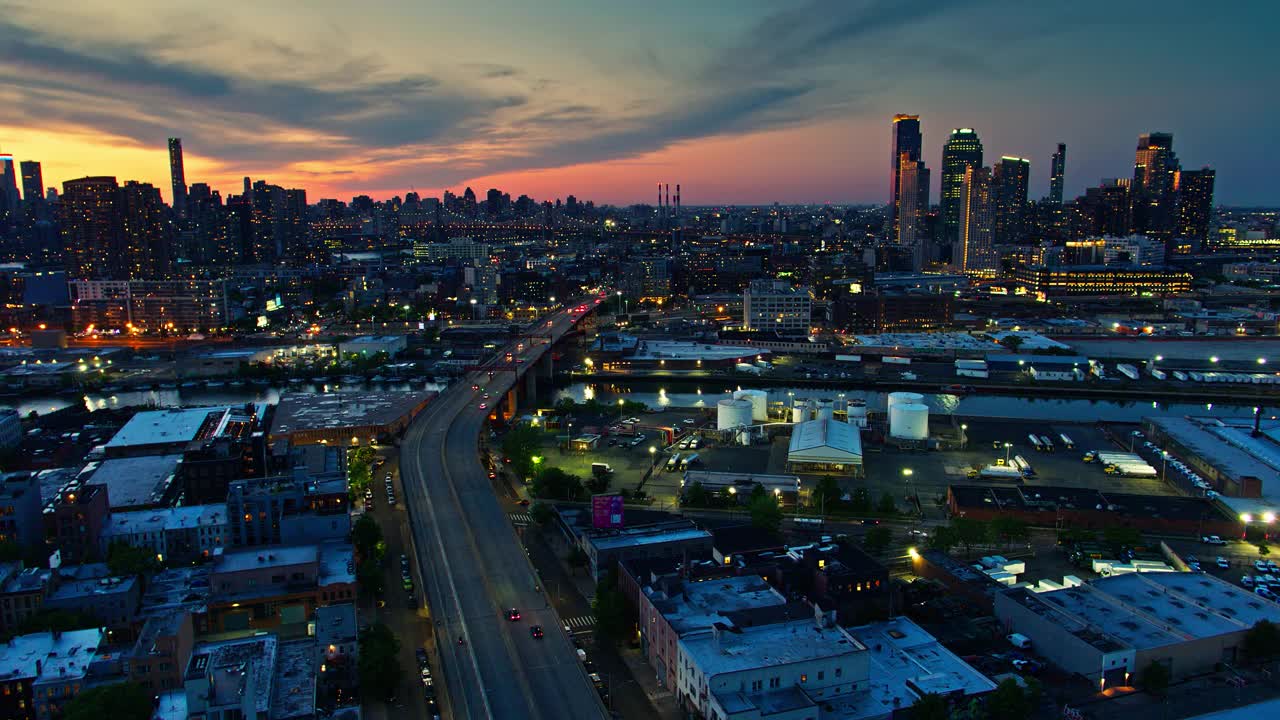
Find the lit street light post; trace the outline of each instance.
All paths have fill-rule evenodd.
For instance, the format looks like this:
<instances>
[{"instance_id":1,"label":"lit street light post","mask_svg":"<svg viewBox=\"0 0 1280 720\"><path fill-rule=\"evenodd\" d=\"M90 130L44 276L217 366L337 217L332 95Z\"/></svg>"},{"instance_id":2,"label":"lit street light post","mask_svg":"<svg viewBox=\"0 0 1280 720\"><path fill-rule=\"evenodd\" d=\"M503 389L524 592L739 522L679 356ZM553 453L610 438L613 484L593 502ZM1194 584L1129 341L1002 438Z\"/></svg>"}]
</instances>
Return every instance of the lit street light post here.
<instances>
[{"instance_id":1,"label":"lit street light post","mask_svg":"<svg viewBox=\"0 0 1280 720\"><path fill-rule=\"evenodd\" d=\"M1011 443L1005 441L1004 446L1006 452L1005 455L1005 465L1008 467L1010 460Z\"/></svg>"}]
</instances>

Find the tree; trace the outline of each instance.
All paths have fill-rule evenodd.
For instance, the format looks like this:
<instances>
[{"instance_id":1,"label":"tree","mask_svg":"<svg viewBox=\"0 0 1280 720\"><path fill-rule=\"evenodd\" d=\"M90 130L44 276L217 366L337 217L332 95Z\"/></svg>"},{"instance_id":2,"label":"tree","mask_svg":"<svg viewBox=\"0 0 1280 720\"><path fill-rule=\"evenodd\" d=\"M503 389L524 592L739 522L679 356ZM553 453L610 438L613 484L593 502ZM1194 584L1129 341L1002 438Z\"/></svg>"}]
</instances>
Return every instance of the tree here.
<instances>
[{"instance_id":1,"label":"tree","mask_svg":"<svg viewBox=\"0 0 1280 720\"><path fill-rule=\"evenodd\" d=\"M1245 656L1251 661L1263 661L1275 657L1280 651L1280 628L1266 619L1258 621L1245 635L1242 644L1242 650Z\"/></svg>"},{"instance_id":2,"label":"tree","mask_svg":"<svg viewBox=\"0 0 1280 720\"><path fill-rule=\"evenodd\" d=\"M892 540L892 531L888 526L882 525L876 525L867 530L863 543L865 549L869 552L876 554L883 552L889 545Z\"/></svg>"},{"instance_id":3,"label":"tree","mask_svg":"<svg viewBox=\"0 0 1280 720\"><path fill-rule=\"evenodd\" d=\"M537 502L532 505L530 510L530 514L533 520L540 526L546 526L554 519L554 511L547 503Z\"/></svg>"},{"instance_id":4,"label":"tree","mask_svg":"<svg viewBox=\"0 0 1280 720\"><path fill-rule=\"evenodd\" d=\"M601 474L593 474L586 482L586 486L589 492L593 494L602 494L608 492L611 482L611 475L606 472Z\"/></svg>"},{"instance_id":5,"label":"tree","mask_svg":"<svg viewBox=\"0 0 1280 720\"><path fill-rule=\"evenodd\" d=\"M519 477L523 478L528 477L532 474L534 466L533 458L540 452L541 433L535 428L529 425L516 425L507 432L502 441L502 450Z\"/></svg>"},{"instance_id":6,"label":"tree","mask_svg":"<svg viewBox=\"0 0 1280 720\"><path fill-rule=\"evenodd\" d=\"M838 479L833 476L823 476L818 481L814 488L812 495L812 503L815 508L823 511L837 507L840 502L842 495Z\"/></svg>"},{"instance_id":7,"label":"tree","mask_svg":"<svg viewBox=\"0 0 1280 720\"><path fill-rule=\"evenodd\" d=\"M990 717L1005 720L1024 720L1030 716L1032 708L1026 693L1015 679L1007 678L999 684L997 688L987 697L987 709Z\"/></svg>"},{"instance_id":8,"label":"tree","mask_svg":"<svg viewBox=\"0 0 1280 720\"><path fill-rule=\"evenodd\" d=\"M531 487L531 494L537 497L552 498L567 500L578 500L583 494L583 487L582 480L577 476L569 473L558 467L547 467L536 476Z\"/></svg>"},{"instance_id":9,"label":"tree","mask_svg":"<svg viewBox=\"0 0 1280 720\"><path fill-rule=\"evenodd\" d=\"M390 697L398 684L402 672L398 657L401 643L388 626L382 623L376 623L361 634L359 659L357 667L363 691L367 699L384 699Z\"/></svg>"},{"instance_id":10,"label":"tree","mask_svg":"<svg viewBox=\"0 0 1280 720\"><path fill-rule=\"evenodd\" d=\"M598 582L595 595L592 601L592 607L595 618L595 631L600 640L615 643L621 639L625 631L626 623L626 605L625 598L616 586L616 575L612 571L608 579Z\"/></svg>"},{"instance_id":11,"label":"tree","mask_svg":"<svg viewBox=\"0 0 1280 720\"><path fill-rule=\"evenodd\" d=\"M1011 351L1016 353L1022 345L1024 341L1022 337L1014 334L1009 334L999 341L1001 345Z\"/></svg>"},{"instance_id":12,"label":"tree","mask_svg":"<svg viewBox=\"0 0 1280 720\"><path fill-rule=\"evenodd\" d=\"M37 611L23 620L15 634L20 635L46 631L68 631L102 626L99 620L90 614L70 610L46 608Z\"/></svg>"},{"instance_id":13,"label":"tree","mask_svg":"<svg viewBox=\"0 0 1280 720\"><path fill-rule=\"evenodd\" d=\"M870 511L872 507L869 494L866 488L860 487L855 489L851 495L850 508L857 513L865 513Z\"/></svg>"},{"instance_id":14,"label":"tree","mask_svg":"<svg viewBox=\"0 0 1280 720\"><path fill-rule=\"evenodd\" d=\"M366 599L372 600L381 596L385 591L385 582L382 562L378 559L370 559L363 562L358 566L357 579L359 589Z\"/></svg>"},{"instance_id":15,"label":"tree","mask_svg":"<svg viewBox=\"0 0 1280 720\"><path fill-rule=\"evenodd\" d=\"M1146 691L1154 695L1162 695L1167 689L1171 679L1171 672L1167 665L1153 660L1140 674L1140 684Z\"/></svg>"},{"instance_id":16,"label":"tree","mask_svg":"<svg viewBox=\"0 0 1280 720\"><path fill-rule=\"evenodd\" d=\"M583 568L588 564L589 558L585 551L581 550L581 546L574 544L569 551L566 559L571 568L575 570Z\"/></svg>"},{"instance_id":17,"label":"tree","mask_svg":"<svg viewBox=\"0 0 1280 720\"><path fill-rule=\"evenodd\" d=\"M151 549L144 547L135 547L124 541L118 541L111 543L108 549L107 565L113 576L129 576L146 574L160 569L160 563Z\"/></svg>"},{"instance_id":18,"label":"tree","mask_svg":"<svg viewBox=\"0 0 1280 720\"><path fill-rule=\"evenodd\" d=\"M774 533L778 532L782 518L782 512L775 497L762 493L750 501L749 508L752 525L756 528Z\"/></svg>"},{"instance_id":19,"label":"tree","mask_svg":"<svg viewBox=\"0 0 1280 720\"><path fill-rule=\"evenodd\" d=\"M972 546L984 542L989 535L986 522L962 517L953 519L951 526L955 529L957 542L965 546L966 553L971 552Z\"/></svg>"},{"instance_id":20,"label":"tree","mask_svg":"<svg viewBox=\"0 0 1280 720\"><path fill-rule=\"evenodd\" d=\"M949 526L938 526L934 531L929 540L929 548L943 552L948 552L957 545L959 544L959 534L955 529Z\"/></svg>"},{"instance_id":21,"label":"tree","mask_svg":"<svg viewBox=\"0 0 1280 720\"><path fill-rule=\"evenodd\" d=\"M68 703L62 715L63 720L100 720L105 717L115 720L150 720L153 710L152 695L141 684L130 682L100 686L83 691Z\"/></svg>"},{"instance_id":22,"label":"tree","mask_svg":"<svg viewBox=\"0 0 1280 720\"><path fill-rule=\"evenodd\" d=\"M948 720L949 714L949 707L947 702L942 696L935 693L929 693L920 697L911 707L909 713L910 720Z\"/></svg>"},{"instance_id":23,"label":"tree","mask_svg":"<svg viewBox=\"0 0 1280 720\"><path fill-rule=\"evenodd\" d=\"M1023 540L1027 538L1029 533L1026 523L1016 518L1004 516L998 516L991 521L989 529L994 539L1007 544L1017 540Z\"/></svg>"},{"instance_id":24,"label":"tree","mask_svg":"<svg viewBox=\"0 0 1280 720\"><path fill-rule=\"evenodd\" d=\"M1142 544L1143 541L1141 532L1134 528L1113 526L1109 527L1104 530L1104 539L1110 545L1116 548L1131 548Z\"/></svg>"},{"instance_id":25,"label":"tree","mask_svg":"<svg viewBox=\"0 0 1280 720\"><path fill-rule=\"evenodd\" d=\"M882 494L882 495L877 506L877 512L885 514L893 514L897 512L896 504L892 495L886 492Z\"/></svg>"},{"instance_id":26,"label":"tree","mask_svg":"<svg viewBox=\"0 0 1280 720\"><path fill-rule=\"evenodd\" d=\"M681 505L689 507L708 507L711 503L711 495L700 481L694 481L685 490L684 496Z\"/></svg>"},{"instance_id":27,"label":"tree","mask_svg":"<svg viewBox=\"0 0 1280 720\"><path fill-rule=\"evenodd\" d=\"M359 557L365 561L375 561L380 560L385 552L385 545L383 533L378 523L373 517L366 513L361 515L353 525L352 534L352 542Z\"/></svg>"},{"instance_id":28,"label":"tree","mask_svg":"<svg viewBox=\"0 0 1280 720\"><path fill-rule=\"evenodd\" d=\"M566 396L557 400L553 407L559 413L564 414L571 413L576 409L577 404L574 398Z\"/></svg>"}]
</instances>

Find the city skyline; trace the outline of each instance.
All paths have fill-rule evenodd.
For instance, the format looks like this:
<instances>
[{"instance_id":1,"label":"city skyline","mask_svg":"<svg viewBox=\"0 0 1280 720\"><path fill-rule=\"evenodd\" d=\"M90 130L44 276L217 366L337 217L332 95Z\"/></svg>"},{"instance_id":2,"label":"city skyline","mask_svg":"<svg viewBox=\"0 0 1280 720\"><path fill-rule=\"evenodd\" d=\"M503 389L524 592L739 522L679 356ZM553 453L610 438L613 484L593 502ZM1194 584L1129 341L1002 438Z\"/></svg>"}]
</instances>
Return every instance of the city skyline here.
<instances>
[{"instance_id":1,"label":"city skyline","mask_svg":"<svg viewBox=\"0 0 1280 720\"><path fill-rule=\"evenodd\" d=\"M109 11L55 9L10 2L0 32L0 85L11 99L0 112L0 151L42 163L47 186L83 176L108 175L152 183L172 202L166 138L184 138L186 179L233 193L243 175L308 189L312 197L439 195L445 189L501 187L540 198L577 196L615 204L649 202L653 181L678 177L685 189L685 205L787 203L883 203L890 193L883 167L888 148L882 123L896 112L920 115L925 166L940 167L942 146L953 128L974 127L990 154L1031 158L1030 198L1048 195L1050 156L1060 141L1073 148L1063 196L1073 199L1102 178L1130 176L1134 136L1169 131L1185 167L1211 166L1218 174L1216 201L1236 206L1280 202L1265 180L1278 160L1263 123L1239 123L1239 117L1267 117L1277 101L1253 90L1259 75L1213 72L1219 67L1265 68L1264 7L1230 6L1203 18L1194 2L1171 3L1158 19L1132 9L1106 7L1107 24L1082 24L1083 12L992 3L945 3L912 10L889 3L813 3L779 12L760 2L690 8L668 3L582 14L567 0L533 9L497 3L502 22L390 2L373 5L360 19L322 9L304 15L277 8L247 8L215 17L193 6L161 11L122 2ZM164 36L141 30L167 18L183 20ZM1001 40L973 47L945 39L973 35Z\"/></svg>"}]
</instances>

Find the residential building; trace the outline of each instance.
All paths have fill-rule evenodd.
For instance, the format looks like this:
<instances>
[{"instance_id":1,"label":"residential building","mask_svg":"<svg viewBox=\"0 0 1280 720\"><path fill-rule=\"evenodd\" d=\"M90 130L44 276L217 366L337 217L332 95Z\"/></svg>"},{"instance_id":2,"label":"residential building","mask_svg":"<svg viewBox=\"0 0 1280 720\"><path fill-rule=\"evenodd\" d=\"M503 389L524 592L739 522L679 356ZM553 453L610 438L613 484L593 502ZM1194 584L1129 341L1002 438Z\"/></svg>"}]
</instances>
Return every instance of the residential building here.
<instances>
[{"instance_id":1,"label":"residential building","mask_svg":"<svg viewBox=\"0 0 1280 720\"><path fill-rule=\"evenodd\" d=\"M920 162L922 145L919 117L915 115L897 114L892 120L890 195L889 201L890 211L889 233L892 238L898 238L901 213L900 202L902 197L901 190L901 177L902 159L904 152L910 162ZM915 205L919 207L918 197ZM923 205L927 208L927 202Z\"/></svg>"},{"instance_id":2,"label":"residential building","mask_svg":"<svg viewBox=\"0 0 1280 720\"><path fill-rule=\"evenodd\" d=\"M146 508L159 508L171 505L178 495L181 487L176 481L179 474L182 458L181 454L168 454L104 459L92 461L86 464L78 477L79 483L100 486L108 489L112 511L138 510Z\"/></svg>"},{"instance_id":3,"label":"residential building","mask_svg":"<svg viewBox=\"0 0 1280 720\"><path fill-rule=\"evenodd\" d=\"M288 546L273 546L226 551L214 560L209 576L211 596L208 602L208 624L211 632L269 628L281 625L304 625L319 606L354 601L356 591L352 545L330 542L325 543Z\"/></svg>"},{"instance_id":4,"label":"residential building","mask_svg":"<svg viewBox=\"0 0 1280 720\"><path fill-rule=\"evenodd\" d=\"M995 220L996 210L992 186L991 169L977 166L965 169L960 193L959 234L958 243L952 250L953 263L964 274L982 277L993 277L999 267L993 247L996 233Z\"/></svg>"},{"instance_id":5,"label":"residential building","mask_svg":"<svg viewBox=\"0 0 1280 720\"><path fill-rule=\"evenodd\" d=\"M187 449L190 444L224 436L239 437L251 430L255 419L253 405L241 407L222 406L218 407L172 408L161 410L138 412L108 441L104 448L108 458L180 453Z\"/></svg>"},{"instance_id":6,"label":"residential building","mask_svg":"<svg viewBox=\"0 0 1280 720\"><path fill-rule=\"evenodd\" d=\"M54 720L90 681L98 650L104 639L104 632L98 628L80 630L43 632L13 637L0 653L0 676L3 680L0 695L0 717L16 720Z\"/></svg>"},{"instance_id":7,"label":"residential building","mask_svg":"<svg viewBox=\"0 0 1280 720\"><path fill-rule=\"evenodd\" d=\"M314 629L316 665L319 669L317 680L317 704L330 707L342 698L351 698L358 687L359 640L355 605L351 603L341 603L317 608L315 612Z\"/></svg>"},{"instance_id":8,"label":"residential building","mask_svg":"<svg viewBox=\"0 0 1280 720\"><path fill-rule=\"evenodd\" d=\"M16 561L7 563L0 563L0 633L12 633L22 626L27 619L41 610L45 599L52 588L56 586L57 578L54 571L47 568L31 568L23 569L21 562Z\"/></svg>"},{"instance_id":9,"label":"residential building","mask_svg":"<svg viewBox=\"0 0 1280 720\"><path fill-rule=\"evenodd\" d=\"M1049 203L1055 206L1062 206L1063 198L1065 167L1067 149L1065 143L1058 143L1057 148L1051 159L1050 186L1048 199Z\"/></svg>"},{"instance_id":10,"label":"residential building","mask_svg":"<svg viewBox=\"0 0 1280 720\"><path fill-rule=\"evenodd\" d=\"M92 326L99 330L168 330L183 333L225 328L232 320L226 279L194 279L172 280L135 279L131 280L70 280L68 286L70 295L73 327L83 329Z\"/></svg>"},{"instance_id":11,"label":"residential building","mask_svg":"<svg viewBox=\"0 0 1280 720\"><path fill-rule=\"evenodd\" d=\"M414 242L413 252L416 259L434 262L452 259L488 262L492 254L492 248L490 244L476 241L469 237L452 237L445 243Z\"/></svg>"},{"instance_id":12,"label":"residential building","mask_svg":"<svg viewBox=\"0 0 1280 720\"><path fill-rule=\"evenodd\" d=\"M940 211L943 229L941 242L953 245L960 242L964 202L964 188L966 175L970 169L983 168L983 146L975 131L970 128L959 128L953 130L943 148L940 202ZM953 263L959 264L959 258L953 251Z\"/></svg>"},{"instance_id":13,"label":"residential building","mask_svg":"<svg viewBox=\"0 0 1280 720\"><path fill-rule=\"evenodd\" d=\"M152 551L160 562L187 563L214 556L231 543L226 503L204 505L189 505L125 512L113 512L102 531L100 541L104 555L112 543L123 542L135 547L145 547Z\"/></svg>"},{"instance_id":14,"label":"residential building","mask_svg":"<svg viewBox=\"0 0 1280 720\"><path fill-rule=\"evenodd\" d=\"M993 243L999 245L1018 244L1027 239L1027 224L1030 163L1027 159L1005 156L992 168L991 183L992 208L994 219Z\"/></svg>"},{"instance_id":15,"label":"residential building","mask_svg":"<svg viewBox=\"0 0 1280 720\"><path fill-rule=\"evenodd\" d=\"M1048 267L1042 266L1022 266L1014 269L1014 279L1030 292L1044 293L1046 297L1077 296L1140 295L1170 295L1190 292L1192 276L1189 272L1163 267L1063 266Z\"/></svg>"},{"instance_id":16,"label":"residential building","mask_svg":"<svg viewBox=\"0 0 1280 720\"><path fill-rule=\"evenodd\" d=\"M867 288L859 292L844 292L837 295L832 302L832 326L843 331L864 334L875 334L888 332L935 331L951 327L953 323L955 298L953 293L908 292L892 289Z\"/></svg>"},{"instance_id":17,"label":"residential building","mask_svg":"<svg viewBox=\"0 0 1280 720\"><path fill-rule=\"evenodd\" d=\"M88 616L94 618L99 626L112 630L127 631L133 622L142 597L143 580L136 576L121 577L93 577L63 580L46 595L42 608L63 610Z\"/></svg>"},{"instance_id":18,"label":"residential building","mask_svg":"<svg viewBox=\"0 0 1280 720\"><path fill-rule=\"evenodd\" d=\"M743 327L748 330L763 331L774 331L785 334L808 334L812 316L812 297L808 287L794 287L785 281L765 280L753 280L743 294Z\"/></svg>"},{"instance_id":19,"label":"residential building","mask_svg":"<svg viewBox=\"0 0 1280 720\"><path fill-rule=\"evenodd\" d=\"M229 518L228 543L240 547L246 546L292 544L346 539L350 532L350 527L347 479L344 471L311 475L304 467L297 467L288 475L235 480L229 484L226 507Z\"/></svg>"},{"instance_id":20,"label":"residential building","mask_svg":"<svg viewBox=\"0 0 1280 720\"><path fill-rule=\"evenodd\" d=\"M118 203L119 187L115 177L99 176L65 181L59 203L62 237L68 277L78 279L123 277L124 257L121 241L121 218Z\"/></svg>"},{"instance_id":21,"label":"residential building","mask_svg":"<svg viewBox=\"0 0 1280 720\"><path fill-rule=\"evenodd\" d=\"M187 217L187 196L188 190L185 179L182 143L181 138L168 138L168 144L172 192L171 201L175 213L180 217Z\"/></svg>"},{"instance_id":22,"label":"residential building","mask_svg":"<svg viewBox=\"0 0 1280 720\"><path fill-rule=\"evenodd\" d=\"M594 530L584 533L578 542L588 556L590 573L597 581L606 578L622 560L641 555L648 557L681 557L685 555L705 555L711 550L712 538L709 532L694 525L691 521L681 520L605 530Z\"/></svg>"},{"instance_id":23,"label":"residential building","mask_svg":"<svg viewBox=\"0 0 1280 720\"><path fill-rule=\"evenodd\" d=\"M1175 186L1177 193L1179 213L1177 235L1197 242L1202 246L1207 243L1212 212L1215 180L1216 173L1213 169L1206 167L1199 170L1180 170L1175 175Z\"/></svg>"},{"instance_id":24,"label":"residential building","mask_svg":"<svg viewBox=\"0 0 1280 720\"><path fill-rule=\"evenodd\" d=\"M129 680L138 683L152 693L183 689L183 677L195 644L195 633L192 615L183 609L169 612L149 616L143 622L137 638L131 649L126 652L125 657Z\"/></svg>"},{"instance_id":25,"label":"residential building","mask_svg":"<svg viewBox=\"0 0 1280 720\"><path fill-rule=\"evenodd\" d=\"M25 552L37 551L44 546L45 532L42 515L42 505L40 482L36 473L22 471L4 474L0 481L0 543L14 543Z\"/></svg>"},{"instance_id":26,"label":"residential building","mask_svg":"<svg viewBox=\"0 0 1280 720\"><path fill-rule=\"evenodd\" d=\"M61 556L63 564L78 564L102 559L99 538L110 514L108 491L106 485L86 484L76 481L67 485L51 502L47 503L44 512L48 535Z\"/></svg>"},{"instance_id":27,"label":"residential building","mask_svg":"<svg viewBox=\"0 0 1280 720\"><path fill-rule=\"evenodd\" d=\"M22 161L20 165L23 199L28 206L40 206L44 204L44 189L41 163L36 161Z\"/></svg>"},{"instance_id":28,"label":"residential building","mask_svg":"<svg viewBox=\"0 0 1280 720\"><path fill-rule=\"evenodd\" d=\"M1177 226L1177 187L1176 176L1179 169L1178 159L1172 148L1173 136L1168 133L1157 132L1140 135L1136 149L1133 179L1131 187L1131 206L1132 232L1144 234L1163 240L1169 240Z\"/></svg>"}]
</instances>

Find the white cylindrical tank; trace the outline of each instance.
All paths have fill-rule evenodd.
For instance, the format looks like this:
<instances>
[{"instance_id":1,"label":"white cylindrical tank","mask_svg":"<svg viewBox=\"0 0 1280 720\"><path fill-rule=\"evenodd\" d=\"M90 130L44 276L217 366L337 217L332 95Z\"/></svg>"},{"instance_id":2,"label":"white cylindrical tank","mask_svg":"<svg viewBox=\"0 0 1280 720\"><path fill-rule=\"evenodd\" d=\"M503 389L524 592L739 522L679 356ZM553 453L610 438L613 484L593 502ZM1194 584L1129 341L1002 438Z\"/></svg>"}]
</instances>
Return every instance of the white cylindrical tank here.
<instances>
[{"instance_id":1,"label":"white cylindrical tank","mask_svg":"<svg viewBox=\"0 0 1280 720\"><path fill-rule=\"evenodd\" d=\"M734 399L745 399L752 403L752 416L754 421L763 422L768 420L768 394L762 390L738 390L733 393Z\"/></svg>"},{"instance_id":2,"label":"white cylindrical tank","mask_svg":"<svg viewBox=\"0 0 1280 720\"><path fill-rule=\"evenodd\" d=\"M803 400L798 400L793 403L791 411L791 419L793 423L805 422L808 418L807 413L807 403Z\"/></svg>"},{"instance_id":3,"label":"white cylindrical tank","mask_svg":"<svg viewBox=\"0 0 1280 720\"><path fill-rule=\"evenodd\" d=\"M928 436L928 423L929 411L926 405L918 403L908 403L898 402L891 407L889 420L890 436L895 438L909 440L925 440Z\"/></svg>"},{"instance_id":4,"label":"white cylindrical tank","mask_svg":"<svg viewBox=\"0 0 1280 720\"><path fill-rule=\"evenodd\" d=\"M816 414L815 419L822 420L829 420L833 419L833 406L831 401L827 400L817 401Z\"/></svg>"},{"instance_id":5,"label":"white cylindrical tank","mask_svg":"<svg viewBox=\"0 0 1280 720\"><path fill-rule=\"evenodd\" d=\"M903 391L890 393L888 396L886 411L892 418L892 410L894 406L900 403L911 404L923 404L924 397L918 393Z\"/></svg>"},{"instance_id":6,"label":"white cylindrical tank","mask_svg":"<svg viewBox=\"0 0 1280 720\"><path fill-rule=\"evenodd\" d=\"M752 404L749 400L725 398L717 402L717 429L724 430L748 426L752 425Z\"/></svg>"},{"instance_id":7,"label":"white cylindrical tank","mask_svg":"<svg viewBox=\"0 0 1280 720\"><path fill-rule=\"evenodd\" d=\"M847 423L866 429L868 423L867 410L865 401L859 400L851 400L847 408Z\"/></svg>"}]
</instances>

